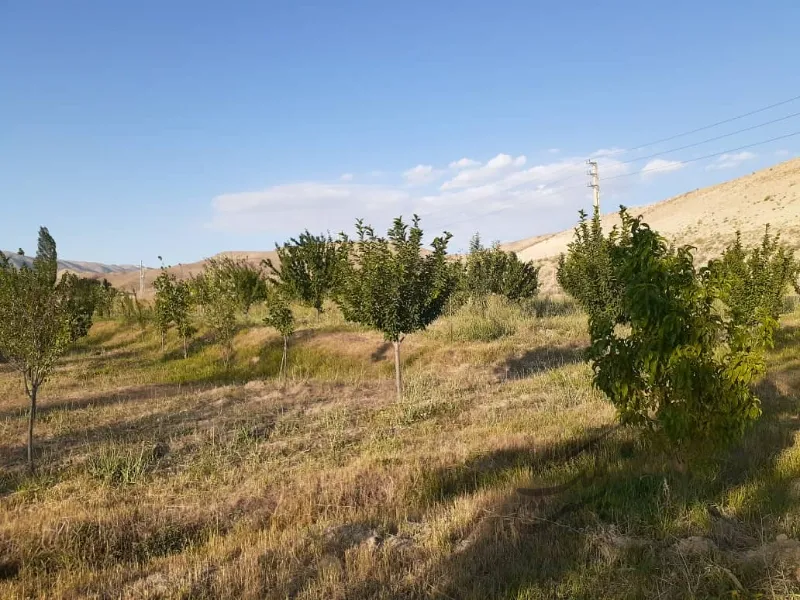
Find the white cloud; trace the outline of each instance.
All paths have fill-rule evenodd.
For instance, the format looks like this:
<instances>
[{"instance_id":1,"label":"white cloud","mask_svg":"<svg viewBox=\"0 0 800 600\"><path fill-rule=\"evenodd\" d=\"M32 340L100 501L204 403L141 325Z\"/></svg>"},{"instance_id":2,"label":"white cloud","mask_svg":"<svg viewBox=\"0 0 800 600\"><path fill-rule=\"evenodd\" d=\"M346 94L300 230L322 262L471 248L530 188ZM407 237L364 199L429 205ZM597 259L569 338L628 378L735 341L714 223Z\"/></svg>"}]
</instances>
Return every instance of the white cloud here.
<instances>
[{"instance_id":1,"label":"white cloud","mask_svg":"<svg viewBox=\"0 0 800 600\"><path fill-rule=\"evenodd\" d=\"M511 168L524 166L526 158L523 154L515 158L508 154L500 153L491 159L484 165L479 167L461 170L455 177L445 182L441 187L442 190L455 189L469 186L479 182L489 181L502 176L505 171Z\"/></svg>"},{"instance_id":2,"label":"white cloud","mask_svg":"<svg viewBox=\"0 0 800 600\"><path fill-rule=\"evenodd\" d=\"M479 166L481 163L475 160L466 157L453 162L449 163L449 168L454 169L463 169L475 167Z\"/></svg>"},{"instance_id":3,"label":"white cloud","mask_svg":"<svg viewBox=\"0 0 800 600\"><path fill-rule=\"evenodd\" d=\"M597 158L607 156L616 156L625 152L625 149L616 147L606 148L600 149L592 153L591 157Z\"/></svg>"},{"instance_id":4,"label":"white cloud","mask_svg":"<svg viewBox=\"0 0 800 600\"><path fill-rule=\"evenodd\" d=\"M707 170L718 170L734 168L744 162L752 159L756 157L756 154L748 151L743 151L738 153L727 153L720 156L711 164L707 168Z\"/></svg>"},{"instance_id":5,"label":"white cloud","mask_svg":"<svg viewBox=\"0 0 800 600\"><path fill-rule=\"evenodd\" d=\"M679 170L686 165L680 161L675 161L658 158L660 159L654 159L648 162L642 170L642 178L649 178L656 175Z\"/></svg>"},{"instance_id":6,"label":"white cloud","mask_svg":"<svg viewBox=\"0 0 800 600\"><path fill-rule=\"evenodd\" d=\"M213 217L212 226L221 230L251 232L280 229L299 230L306 228L338 230L345 227L350 227L357 217L379 213L400 214L402 205L411 198L405 190L385 186L336 183L306 182L293 184L276 185L260 191L223 194L212 199Z\"/></svg>"},{"instance_id":7,"label":"white cloud","mask_svg":"<svg viewBox=\"0 0 800 600\"><path fill-rule=\"evenodd\" d=\"M431 182L440 176L440 171L434 169L433 165L424 165L420 164L404 172L403 176L410 185L422 185Z\"/></svg>"},{"instance_id":8,"label":"white cloud","mask_svg":"<svg viewBox=\"0 0 800 600\"><path fill-rule=\"evenodd\" d=\"M784 157L789 156L790 152L786 149L776 150L775 155L777 157Z\"/></svg>"},{"instance_id":9,"label":"white cloud","mask_svg":"<svg viewBox=\"0 0 800 600\"><path fill-rule=\"evenodd\" d=\"M278 185L259 191L224 194L213 199L211 228L237 233L274 232L296 232L307 228L311 230L351 231L356 218L363 218L381 232L394 216L416 213L422 216L424 229L432 233L447 229L464 241L478 228L489 236L505 239L520 238L569 226L579 207L591 206L590 190L586 188L585 160L581 157L565 157L549 162L527 166L525 157L500 154L480 167L455 173L471 172L472 179L444 189L418 191L403 181L393 184L342 182L309 182ZM630 167L614 159L603 159L600 163L601 179L630 172ZM632 181L624 178L603 184L604 198L616 198ZM413 180L417 181L440 175L442 171L430 165L419 165L409 171Z\"/></svg>"},{"instance_id":10,"label":"white cloud","mask_svg":"<svg viewBox=\"0 0 800 600\"><path fill-rule=\"evenodd\" d=\"M340 180L346 182L352 181L354 177L352 173L345 173L340 176Z\"/></svg>"},{"instance_id":11,"label":"white cloud","mask_svg":"<svg viewBox=\"0 0 800 600\"><path fill-rule=\"evenodd\" d=\"M551 148L546 151L550 154L558 154L560 153L560 149L556 148Z\"/></svg>"}]
</instances>

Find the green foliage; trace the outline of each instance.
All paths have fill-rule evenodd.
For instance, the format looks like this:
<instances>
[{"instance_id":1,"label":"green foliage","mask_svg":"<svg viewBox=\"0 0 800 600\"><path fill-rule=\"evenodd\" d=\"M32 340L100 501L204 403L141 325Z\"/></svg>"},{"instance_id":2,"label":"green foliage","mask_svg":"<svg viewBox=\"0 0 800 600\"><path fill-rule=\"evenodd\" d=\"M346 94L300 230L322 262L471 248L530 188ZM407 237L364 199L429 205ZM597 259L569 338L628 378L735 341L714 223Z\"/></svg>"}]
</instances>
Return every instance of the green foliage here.
<instances>
[{"instance_id":1,"label":"green foliage","mask_svg":"<svg viewBox=\"0 0 800 600\"><path fill-rule=\"evenodd\" d=\"M37 246L37 253L34 262L34 271L37 273L52 285L56 284L57 272L57 253L55 241L46 227L40 227Z\"/></svg>"},{"instance_id":2,"label":"green foliage","mask_svg":"<svg viewBox=\"0 0 800 600\"><path fill-rule=\"evenodd\" d=\"M750 327L759 327L766 317L776 321L782 312L784 296L790 283L796 279L798 267L791 250L780 242L779 235L770 235L769 226L767 226L760 246L748 250L743 247L740 232L736 232L735 240L726 248L721 258L710 265L720 277L724 277L728 282L728 286L723 289L722 298L730 310L730 316L735 324Z\"/></svg>"},{"instance_id":3,"label":"green foliage","mask_svg":"<svg viewBox=\"0 0 800 600\"><path fill-rule=\"evenodd\" d=\"M295 330L295 320L290 306L283 291L278 286L273 286L268 294L267 309L267 314L263 321L266 325L275 329L281 334L284 343L283 348L283 354L280 369L281 375L285 375L287 366L288 354L288 340Z\"/></svg>"},{"instance_id":4,"label":"green foliage","mask_svg":"<svg viewBox=\"0 0 800 600\"><path fill-rule=\"evenodd\" d=\"M28 461L32 468L33 426L36 414L37 391L50 375L57 361L66 351L73 338L74 311L70 303L72 287L71 278L65 277L56 285L57 256L54 242L46 229L41 228L39 242L40 251L32 269L25 267L16 270L5 263L0 270L0 355L23 376L24 385L31 404L28 441Z\"/></svg>"},{"instance_id":5,"label":"green foliage","mask_svg":"<svg viewBox=\"0 0 800 600\"><path fill-rule=\"evenodd\" d=\"M532 262L521 262L514 252L505 252L496 244L489 248L483 247L477 233L471 240L469 254L467 258L463 284L467 294L473 301L483 303L488 295L493 294L502 296L513 301L523 300L532 298L538 293L538 280L539 268L535 267Z\"/></svg>"},{"instance_id":6,"label":"green foliage","mask_svg":"<svg viewBox=\"0 0 800 600\"><path fill-rule=\"evenodd\" d=\"M236 279L232 277L228 262L224 259L211 258L207 261L204 268L203 274L192 282L192 292L203 308L203 316L208 326L213 332L222 349L222 358L224 363L227 368L233 356L233 341L236 331L236 310L242 306L236 285Z\"/></svg>"},{"instance_id":7,"label":"green foliage","mask_svg":"<svg viewBox=\"0 0 800 600\"><path fill-rule=\"evenodd\" d=\"M400 218L396 219L386 238L376 236L372 227L357 222L357 241L343 241L352 259L345 264L340 289L336 299L346 319L380 331L388 341L399 341L403 335L424 329L439 316L456 283L446 260L446 248L451 236L448 232L432 241L433 252L423 256L422 242L423 232L419 225L419 219L415 214L411 228Z\"/></svg>"},{"instance_id":8,"label":"green foliage","mask_svg":"<svg viewBox=\"0 0 800 600\"><path fill-rule=\"evenodd\" d=\"M343 238L342 242L350 258L343 267L343 274L336 299L346 319L382 332L386 340L394 342L397 391L401 396L402 384L399 351L399 346L405 335L424 329L440 315L457 283L453 269L448 265L446 251L451 234L447 233L433 240L431 253L423 255L422 242L423 232L419 225L419 218L415 215L410 229L400 217L396 219L386 238L376 236L374 230L359 220L356 226L359 238L354 242Z\"/></svg>"},{"instance_id":9,"label":"green foliage","mask_svg":"<svg viewBox=\"0 0 800 600\"><path fill-rule=\"evenodd\" d=\"M763 332L725 322L720 310L722 297L728 282L714 267L695 271L690 247L673 248L638 218L631 218L623 208L621 230L605 245L612 270L610 281L619 282L620 297L617 312L595 311L588 314L592 342L589 353L593 368L595 385L607 394L618 410L623 422L644 425L663 431L670 439L678 443L699 442L708 444L730 441L742 433L745 427L760 415L760 405L750 386L765 371ZM774 327L774 321L766 320L759 325L762 330Z\"/></svg>"},{"instance_id":10,"label":"green foliage","mask_svg":"<svg viewBox=\"0 0 800 600\"><path fill-rule=\"evenodd\" d=\"M147 444L142 444L137 447L123 448L116 445L108 445L104 447L97 453L90 457L86 465L87 471L91 476L107 485L114 486L132 485L141 481L156 465L159 447Z\"/></svg>"},{"instance_id":11,"label":"green foliage","mask_svg":"<svg viewBox=\"0 0 800 600\"><path fill-rule=\"evenodd\" d=\"M110 317L112 314L117 296L119 292L108 280L104 278L101 283L99 289L96 290L96 302L95 311L98 316L103 317Z\"/></svg>"},{"instance_id":12,"label":"green foliage","mask_svg":"<svg viewBox=\"0 0 800 600\"><path fill-rule=\"evenodd\" d=\"M262 263L270 270L272 282L280 286L288 296L316 309L318 313L322 313L324 300L332 296L337 283L339 272L346 259L346 249L344 245L336 242L328 235L314 236L306 230L297 239L293 238L281 246L275 245L279 263L277 267L269 258Z\"/></svg>"},{"instance_id":13,"label":"green foliage","mask_svg":"<svg viewBox=\"0 0 800 600\"><path fill-rule=\"evenodd\" d=\"M153 312L151 308L136 296L135 292L129 293L122 292L116 295L116 311L124 323L129 324L136 324L143 335L147 326L153 319Z\"/></svg>"},{"instance_id":14,"label":"green foliage","mask_svg":"<svg viewBox=\"0 0 800 600\"><path fill-rule=\"evenodd\" d=\"M247 314L253 305L266 299L266 282L261 268L244 259L237 259L226 256L214 259L215 267L219 277L228 279L233 291L238 309Z\"/></svg>"},{"instance_id":15,"label":"green foliage","mask_svg":"<svg viewBox=\"0 0 800 600\"><path fill-rule=\"evenodd\" d=\"M596 207L591 222L584 211L579 211L580 219L574 233L574 240L569 244L567 254L560 255L557 273L557 281L564 291L576 300L586 313L592 316L614 320L621 310L620 301L623 286L616 280L611 262L611 254L616 241L617 231L612 231L608 238L603 234L599 212Z\"/></svg>"},{"instance_id":16,"label":"green foliage","mask_svg":"<svg viewBox=\"0 0 800 600\"><path fill-rule=\"evenodd\" d=\"M61 285L66 286L67 292L69 309L72 315L72 321L71 332L73 342L87 335L92 325L102 288L101 283L97 280L79 277L73 274L64 274Z\"/></svg>"},{"instance_id":17,"label":"green foliage","mask_svg":"<svg viewBox=\"0 0 800 600\"><path fill-rule=\"evenodd\" d=\"M194 298L188 282L177 279L175 275L162 268L162 272L153 283L156 293L153 312L155 321L161 334L162 351L165 344L165 337L168 330L175 326L183 342L184 359L188 354L188 339L197 331L192 322L192 311Z\"/></svg>"}]
</instances>

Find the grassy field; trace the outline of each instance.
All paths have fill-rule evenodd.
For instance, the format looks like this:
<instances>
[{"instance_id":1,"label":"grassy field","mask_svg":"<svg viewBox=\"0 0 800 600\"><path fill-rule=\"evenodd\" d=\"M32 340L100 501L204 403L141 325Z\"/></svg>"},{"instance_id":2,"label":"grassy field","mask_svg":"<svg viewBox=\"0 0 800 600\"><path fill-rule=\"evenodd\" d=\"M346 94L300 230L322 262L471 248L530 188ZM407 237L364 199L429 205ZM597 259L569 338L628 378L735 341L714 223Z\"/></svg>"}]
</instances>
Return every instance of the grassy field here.
<instances>
[{"instance_id":1,"label":"grassy field","mask_svg":"<svg viewBox=\"0 0 800 600\"><path fill-rule=\"evenodd\" d=\"M305 313L290 351L290 376L284 383L275 379L282 349L277 335L251 321L238 332L236 363L226 372L218 362L218 348L201 337L185 361L177 339L161 354L157 334L112 322L99 322L43 389L37 430L39 470L30 476L25 467L26 403L18 377L0 364L0 598L434 598L451 599L788 597L800 587L800 464L798 387L800 383L800 311L784 317L765 380L758 387L765 415L738 446L716 455L700 448L688 461L639 431L614 428L614 410L590 385L590 368L580 360L587 340L584 317L567 304L540 302L529 310L494 303L483 318L462 310L403 343L407 395L401 403L394 398L391 349L378 335L344 324L333 310L319 319Z\"/></svg>"}]
</instances>

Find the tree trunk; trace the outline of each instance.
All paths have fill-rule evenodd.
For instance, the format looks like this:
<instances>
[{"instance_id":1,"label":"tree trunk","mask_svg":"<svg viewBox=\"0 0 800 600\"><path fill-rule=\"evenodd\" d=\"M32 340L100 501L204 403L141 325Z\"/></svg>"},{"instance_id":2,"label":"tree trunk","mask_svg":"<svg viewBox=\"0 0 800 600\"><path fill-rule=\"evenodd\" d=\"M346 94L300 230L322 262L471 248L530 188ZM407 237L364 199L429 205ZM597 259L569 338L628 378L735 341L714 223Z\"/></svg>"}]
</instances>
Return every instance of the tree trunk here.
<instances>
[{"instance_id":1,"label":"tree trunk","mask_svg":"<svg viewBox=\"0 0 800 600\"><path fill-rule=\"evenodd\" d=\"M400 355L400 347L401 341L396 339L393 343L394 348L395 362L395 373L397 397L398 401L402 399L402 377Z\"/></svg>"},{"instance_id":2,"label":"tree trunk","mask_svg":"<svg viewBox=\"0 0 800 600\"><path fill-rule=\"evenodd\" d=\"M161 334L161 350L163 354L165 347L165 333L162 329Z\"/></svg>"},{"instance_id":3,"label":"tree trunk","mask_svg":"<svg viewBox=\"0 0 800 600\"><path fill-rule=\"evenodd\" d=\"M287 373L288 359L288 336L283 335L284 344L283 348L283 352L281 364L281 378L285 381Z\"/></svg>"},{"instance_id":4,"label":"tree trunk","mask_svg":"<svg viewBox=\"0 0 800 600\"><path fill-rule=\"evenodd\" d=\"M34 468L33 455L33 436L34 424L36 416L36 401L38 389L38 385L31 385L29 392L30 403L29 425L28 430L27 455L28 467L32 472Z\"/></svg>"},{"instance_id":5,"label":"tree trunk","mask_svg":"<svg viewBox=\"0 0 800 600\"><path fill-rule=\"evenodd\" d=\"M188 359L188 353L187 336L183 335L183 349L184 359Z\"/></svg>"}]
</instances>

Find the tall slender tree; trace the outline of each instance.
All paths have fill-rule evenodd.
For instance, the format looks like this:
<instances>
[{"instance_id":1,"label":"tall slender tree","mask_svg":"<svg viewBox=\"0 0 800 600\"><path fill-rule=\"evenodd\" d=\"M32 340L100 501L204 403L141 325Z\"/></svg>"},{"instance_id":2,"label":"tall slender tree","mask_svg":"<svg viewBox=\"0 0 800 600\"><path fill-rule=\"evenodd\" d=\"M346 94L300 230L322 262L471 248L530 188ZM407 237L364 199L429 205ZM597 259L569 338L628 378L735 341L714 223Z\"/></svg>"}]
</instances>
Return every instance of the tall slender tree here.
<instances>
[{"instance_id":1,"label":"tall slender tree","mask_svg":"<svg viewBox=\"0 0 800 600\"><path fill-rule=\"evenodd\" d=\"M41 228L39 238L39 252L32 268L23 267L16 269L2 261L4 266L0 269L0 353L22 376L25 390L30 402L28 430L27 455L29 467L33 470L33 438L39 389L51 373L57 361L66 351L73 338L73 312L70 305L71 286L69 277L56 284L54 278L57 271L57 258L55 242L45 228Z\"/></svg>"}]
</instances>

